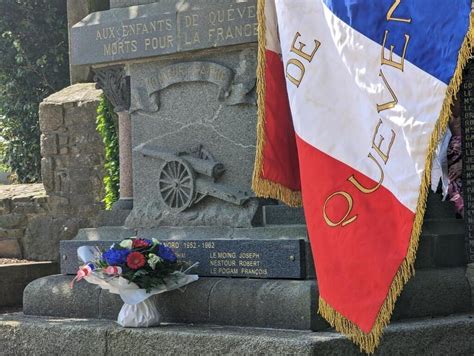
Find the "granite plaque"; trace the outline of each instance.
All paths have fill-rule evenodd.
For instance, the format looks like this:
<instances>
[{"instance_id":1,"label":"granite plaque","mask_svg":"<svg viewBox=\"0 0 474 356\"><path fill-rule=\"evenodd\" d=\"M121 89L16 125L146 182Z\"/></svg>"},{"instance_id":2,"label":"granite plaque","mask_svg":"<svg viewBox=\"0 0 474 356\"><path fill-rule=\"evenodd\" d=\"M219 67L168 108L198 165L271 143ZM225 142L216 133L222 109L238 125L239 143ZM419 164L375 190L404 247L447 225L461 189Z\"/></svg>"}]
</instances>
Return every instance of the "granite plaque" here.
<instances>
[{"instance_id":1,"label":"granite plaque","mask_svg":"<svg viewBox=\"0 0 474 356\"><path fill-rule=\"evenodd\" d=\"M307 277L305 241L301 239L289 240L235 240L214 239L210 240L162 240L163 243L173 249L179 259L189 264L200 263L194 272L203 277L230 277L303 279ZM77 248L84 245L90 245L97 246L101 249L106 249L111 245L111 241L61 241L60 245L61 257L61 270L63 274L75 274L80 263L77 257Z\"/></svg>"},{"instance_id":2,"label":"granite plaque","mask_svg":"<svg viewBox=\"0 0 474 356\"><path fill-rule=\"evenodd\" d=\"M464 213L466 232L466 239L467 255L469 263L474 263L474 62L470 61L464 72L464 80L461 89L461 119L463 134L463 139L462 143L463 149L463 179Z\"/></svg>"},{"instance_id":3,"label":"granite plaque","mask_svg":"<svg viewBox=\"0 0 474 356\"><path fill-rule=\"evenodd\" d=\"M194 0L185 2L173 1L168 1L108 10L91 14L71 28L71 57L73 65L92 64L137 59L173 53L253 42L257 42L257 13L256 0L239 0L203 1Z\"/></svg>"}]
</instances>

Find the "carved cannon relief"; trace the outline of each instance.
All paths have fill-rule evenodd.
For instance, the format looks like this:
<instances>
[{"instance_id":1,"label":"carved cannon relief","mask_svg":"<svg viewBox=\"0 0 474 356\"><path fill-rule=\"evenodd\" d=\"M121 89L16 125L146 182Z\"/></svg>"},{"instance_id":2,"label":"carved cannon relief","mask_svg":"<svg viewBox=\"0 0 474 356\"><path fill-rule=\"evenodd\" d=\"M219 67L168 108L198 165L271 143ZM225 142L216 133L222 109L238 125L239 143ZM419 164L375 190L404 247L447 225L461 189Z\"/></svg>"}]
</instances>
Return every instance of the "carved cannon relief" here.
<instances>
[{"instance_id":1,"label":"carved cannon relief","mask_svg":"<svg viewBox=\"0 0 474 356\"><path fill-rule=\"evenodd\" d=\"M230 203L241 206L251 197L247 193L235 189L231 187L217 182L218 179L224 174L225 170L224 165L216 161L212 155L201 146L195 148L184 152L174 152L168 149L146 143L137 147L135 151L140 152L144 157L156 158L164 161L157 173L159 194L161 201L168 210L175 212L181 212L198 203L207 196L211 196Z\"/></svg>"}]
</instances>

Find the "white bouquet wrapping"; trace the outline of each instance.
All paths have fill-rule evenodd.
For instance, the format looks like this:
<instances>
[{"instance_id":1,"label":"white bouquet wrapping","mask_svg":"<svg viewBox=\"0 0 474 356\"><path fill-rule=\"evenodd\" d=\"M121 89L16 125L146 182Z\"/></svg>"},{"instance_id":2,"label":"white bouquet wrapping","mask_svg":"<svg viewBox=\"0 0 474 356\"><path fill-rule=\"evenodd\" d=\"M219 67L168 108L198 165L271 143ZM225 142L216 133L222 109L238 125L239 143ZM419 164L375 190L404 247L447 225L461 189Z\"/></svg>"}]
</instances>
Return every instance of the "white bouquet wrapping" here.
<instances>
[{"instance_id":1,"label":"white bouquet wrapping","mask_svg":"<svg viewBox=\"0 0 474 356\"><path fill-rule=\"evenodd\" d=\"M195 264L184 271L180 271L181 266L172 250L154 239L150 240L135 238L130 238L114 244L106 252L102 253L95 247L87 246L78 247L78 256L85 264L79 270L74 280L84 279L88 282L97 285L111 293L120 295L124 303L118 317L117 323L124 327L146 327L159 325L161 321L160 314L150 296L181 288L197 280L199 276L186 273L198 264Z\"/></svg>"}]
</instances>

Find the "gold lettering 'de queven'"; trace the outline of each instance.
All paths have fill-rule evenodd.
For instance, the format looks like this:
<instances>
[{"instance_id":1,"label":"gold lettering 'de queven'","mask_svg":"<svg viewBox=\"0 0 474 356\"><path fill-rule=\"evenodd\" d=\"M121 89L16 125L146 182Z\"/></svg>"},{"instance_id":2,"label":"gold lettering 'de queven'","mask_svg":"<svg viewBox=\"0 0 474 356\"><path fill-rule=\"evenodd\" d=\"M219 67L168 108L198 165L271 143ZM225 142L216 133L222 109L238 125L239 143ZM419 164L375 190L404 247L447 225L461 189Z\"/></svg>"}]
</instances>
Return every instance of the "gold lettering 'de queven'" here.
<instances>
[{"instance_id":1,"label":"gold lettering 'de queven'","mask_svg":"<svg viewBox=\"0 0 474 356\"><path fill-rule=\"evenodd\" d=\"M365 194L370 194L378 190L384 181L384 172L383 167L389 162L391 149L396 139L396 134L394 130L390 128L391 134L389 141L379 133L379 129L384 123L383 119L379 118L374 130L371 145L373 152L369 152L367 157L374 163L381 176L374 187L366 187L358 180L355 174L351 175L347 180L354 187L361 192ZM327 225L331 227L344 227L356 221L358 216L357 212L353 215L352 211L354 203L352 195L346 191L338 191L329 195L324 203L323 210L323 216ZM386 57L386 45L388 40L389 32L387 29L384 33L381 52L381 66L388 66L404 72L404 62L410 38L409 34L404 34L404 46L400 62L395 61L393 58L394 45L390 45L389 53ZM386 110L394 108L398 104L398 100L394 90L390 85L381 67L378 74L391 96L391 100L381 104L376 105L377 112L380 113ZM342 214L342 218L330 217L327 212L327 208L337 196L344 198L347 204L346 211ZM412 22L412 18L403 18L395 17L395 13L402 0L395 0L389 9L386 15L387 21L393 21L408 25ZM382 147L385 140L388 144Z\"/></svg>"}]
</instances>

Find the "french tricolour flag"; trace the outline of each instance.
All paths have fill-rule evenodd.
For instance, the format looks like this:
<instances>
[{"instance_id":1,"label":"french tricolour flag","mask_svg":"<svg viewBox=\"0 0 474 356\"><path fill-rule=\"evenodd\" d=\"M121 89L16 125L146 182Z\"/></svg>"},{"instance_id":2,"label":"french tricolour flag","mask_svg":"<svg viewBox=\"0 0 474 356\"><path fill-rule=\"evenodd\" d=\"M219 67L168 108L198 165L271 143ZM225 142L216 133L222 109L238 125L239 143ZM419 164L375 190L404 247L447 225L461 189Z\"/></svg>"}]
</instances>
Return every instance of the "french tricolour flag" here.
<instances>
[{"instance_id":1,"label":"french tricolour flag","mask_svg":"<svg viewBox=\"0 0 474 356\"><path fill-rule=\"evenodd\" d=\"M471 0L261 0L259 6L259 119L256 163L253 183L256 194L280 199L291 205L303 203L315 263L320 296L319 312L340 331L346 334L366 351L372 352L378 344L384 326L388 324L396 299L412 273L424 212L433 153L449 119L451 105L460 85L462 69L471 54L473 39L470 23Z\"/></svg>"}]
</instances>

